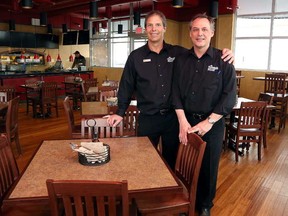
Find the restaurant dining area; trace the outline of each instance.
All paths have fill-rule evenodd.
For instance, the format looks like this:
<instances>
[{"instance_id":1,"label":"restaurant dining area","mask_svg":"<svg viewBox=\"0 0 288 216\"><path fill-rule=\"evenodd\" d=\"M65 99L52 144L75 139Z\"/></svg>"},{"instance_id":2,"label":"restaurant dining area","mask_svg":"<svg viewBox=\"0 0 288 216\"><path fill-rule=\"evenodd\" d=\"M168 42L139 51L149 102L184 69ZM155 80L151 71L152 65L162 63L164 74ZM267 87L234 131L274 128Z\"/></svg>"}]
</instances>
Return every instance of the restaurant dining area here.
<instances>
[{"instance_id":1,"label":"restaurant dining area","mask_svg":"<svg viewBox=\"0 0 288 216\"><path fill-rule=\"evenodd\" d=\"M0 16L0 216L222 216L288 216L288 65L280 51L288 49L288 8L283 0L269 0L253 2L246 0L149 0L139 1L110 0L4 0L0 4L0 10L4 11ZM197 50L207 49L199 58ZM190 21L198 13L198 18ZM227 58L220 57L221 52Z\"/></svg>"}]
</instances>

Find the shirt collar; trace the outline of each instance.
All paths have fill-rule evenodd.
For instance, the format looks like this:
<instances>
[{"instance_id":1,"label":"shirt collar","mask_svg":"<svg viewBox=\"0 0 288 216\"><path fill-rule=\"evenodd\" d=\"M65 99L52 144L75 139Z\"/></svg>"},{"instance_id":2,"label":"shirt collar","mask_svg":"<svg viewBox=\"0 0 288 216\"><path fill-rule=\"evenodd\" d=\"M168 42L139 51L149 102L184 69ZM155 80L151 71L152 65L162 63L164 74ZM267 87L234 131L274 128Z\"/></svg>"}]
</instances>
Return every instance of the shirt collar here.
<instances>
[{"instance_id":1,"label":"shirt collar","mask_svg":"<svg viewBox=\"0 0 288 216\"><path fill-rule=\"evenodd\" d=\"M169 44L167 44L164 40L163 42L163 47L161 51L160 52L160 53L164 51L166 51L167 52L169 48ZM148 41L145 45L145 54L147 55L151 52L152 52L149 48L148 43Z\"/></svg>"},{"instance_id":2,"label":"shirt collar","mask_svg":"<svg viewBox=\"0 0 288 216\"><path fill-rule=\"evenodd\" d=\"M201 58L207 55L211 57L212 59L213 57L213 50L211 46L209 46L209 47L202 57ZM194 47L193 47L189 50L190 54L192 54L194 57L198 58L196 54L195 55Z\"/></svg>"}]
</instances>

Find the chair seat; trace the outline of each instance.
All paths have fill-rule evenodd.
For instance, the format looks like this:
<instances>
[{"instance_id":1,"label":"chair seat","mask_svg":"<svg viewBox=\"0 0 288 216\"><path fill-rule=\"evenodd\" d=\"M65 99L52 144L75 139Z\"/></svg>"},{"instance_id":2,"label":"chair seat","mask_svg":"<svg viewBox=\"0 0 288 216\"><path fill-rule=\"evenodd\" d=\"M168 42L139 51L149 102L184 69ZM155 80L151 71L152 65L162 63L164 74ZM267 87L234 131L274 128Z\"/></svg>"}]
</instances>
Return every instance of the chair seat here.
<instances>
[{"instance_id":1,"label":"chair seat","mask_svg":"<svg viewBox=\"0 0 288 216\"><path fill-rule=\"evenodd\" d=\"M169 195L165 196L158 196L150 197L146 199L137 199L137 207L142 214L147 215L153 212L153 215L163 215L174 214L173 210L175 209L177 214L178 212L179 214L179 208L183 208L183 212L188 212L190 203L189 199L187 195L187 194L182 193L178 193L178 194Z\"/></svg>"},{"instance_id":2,"label":"chair seat","mask_svg":"<svg viewBox=\"0 0 288 216\"><path fill-rule=\"evenodd\" d=\"M257 128L242 128L241 127L240 132L259 132L261 131ZM231 125L234 130L237 130L237 122L233 122Z\"/></svg>"}]
</instances>

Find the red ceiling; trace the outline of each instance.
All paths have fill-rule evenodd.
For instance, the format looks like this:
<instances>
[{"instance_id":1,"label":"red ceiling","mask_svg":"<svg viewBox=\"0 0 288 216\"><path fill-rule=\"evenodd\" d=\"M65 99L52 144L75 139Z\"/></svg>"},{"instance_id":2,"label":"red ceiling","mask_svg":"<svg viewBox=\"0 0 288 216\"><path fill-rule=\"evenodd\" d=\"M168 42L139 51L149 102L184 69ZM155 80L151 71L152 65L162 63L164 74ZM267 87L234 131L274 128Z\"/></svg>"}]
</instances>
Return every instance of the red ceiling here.
<instances>
[{"instance_id":1,"label":"red ceiling","mask_svg":"<svg viewBox=\"0 0 288 216\"><path fill-rule=\"evenodd\" d=\"M92 0L33 0L33 9L25 9L21 8L21 0L1 0L0 5L0 22L8 23L9 19L14 19L17 24L31 24L31 19L35 18L39 19L41 12L47 12L48 22L49 23L56 27L60 28L64 22L67 24L68 28L75 29L82 29L83 18L89 18L89 2ZM168 19L179 21L189 21L195 13L209 12L211 3L214 0L184 0L184 7L176 9L172 7L172 0L144 0L140 1L126 0L97 0L98 8L98 13L100 18L105 19L110 18L129 17L131 3L133 6L134 10L140 10L143 14L154 9L162 11ZM219 14L229 14L233 12L230 8L237 6L237 0L219 0Z\"/></svg>"}]
</instances>

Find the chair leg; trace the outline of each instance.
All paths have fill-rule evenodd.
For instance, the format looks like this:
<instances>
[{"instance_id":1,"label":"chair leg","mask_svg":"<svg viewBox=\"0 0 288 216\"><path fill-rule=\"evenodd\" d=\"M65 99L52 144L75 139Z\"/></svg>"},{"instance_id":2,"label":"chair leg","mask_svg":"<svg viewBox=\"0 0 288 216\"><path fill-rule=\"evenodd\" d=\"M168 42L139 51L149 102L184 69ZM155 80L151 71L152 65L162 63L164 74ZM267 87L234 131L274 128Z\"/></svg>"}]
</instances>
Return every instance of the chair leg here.
<instances>
[{"instance_id":1,"label":"chair leg","mask_svg":"<svg viewBox=\"0 0 288 216\"><path fill-rule=\"evenodd\" d=\"M235 159L237 163L239 158L238 152L239 148L239 139L237 135L235 145Z\"/></svg>"},{"instance_id":2,"label":"chair leg","mask_svg":"<svg viewBox=\"0 0 288 216\"><path fill-rule=\"evenodd\" d=\"M22 156L22 149L20 144L18 130L15 135L15 142L17 149L17 150L20 156L21 154Z\"/></svg>"}]
</instances>

